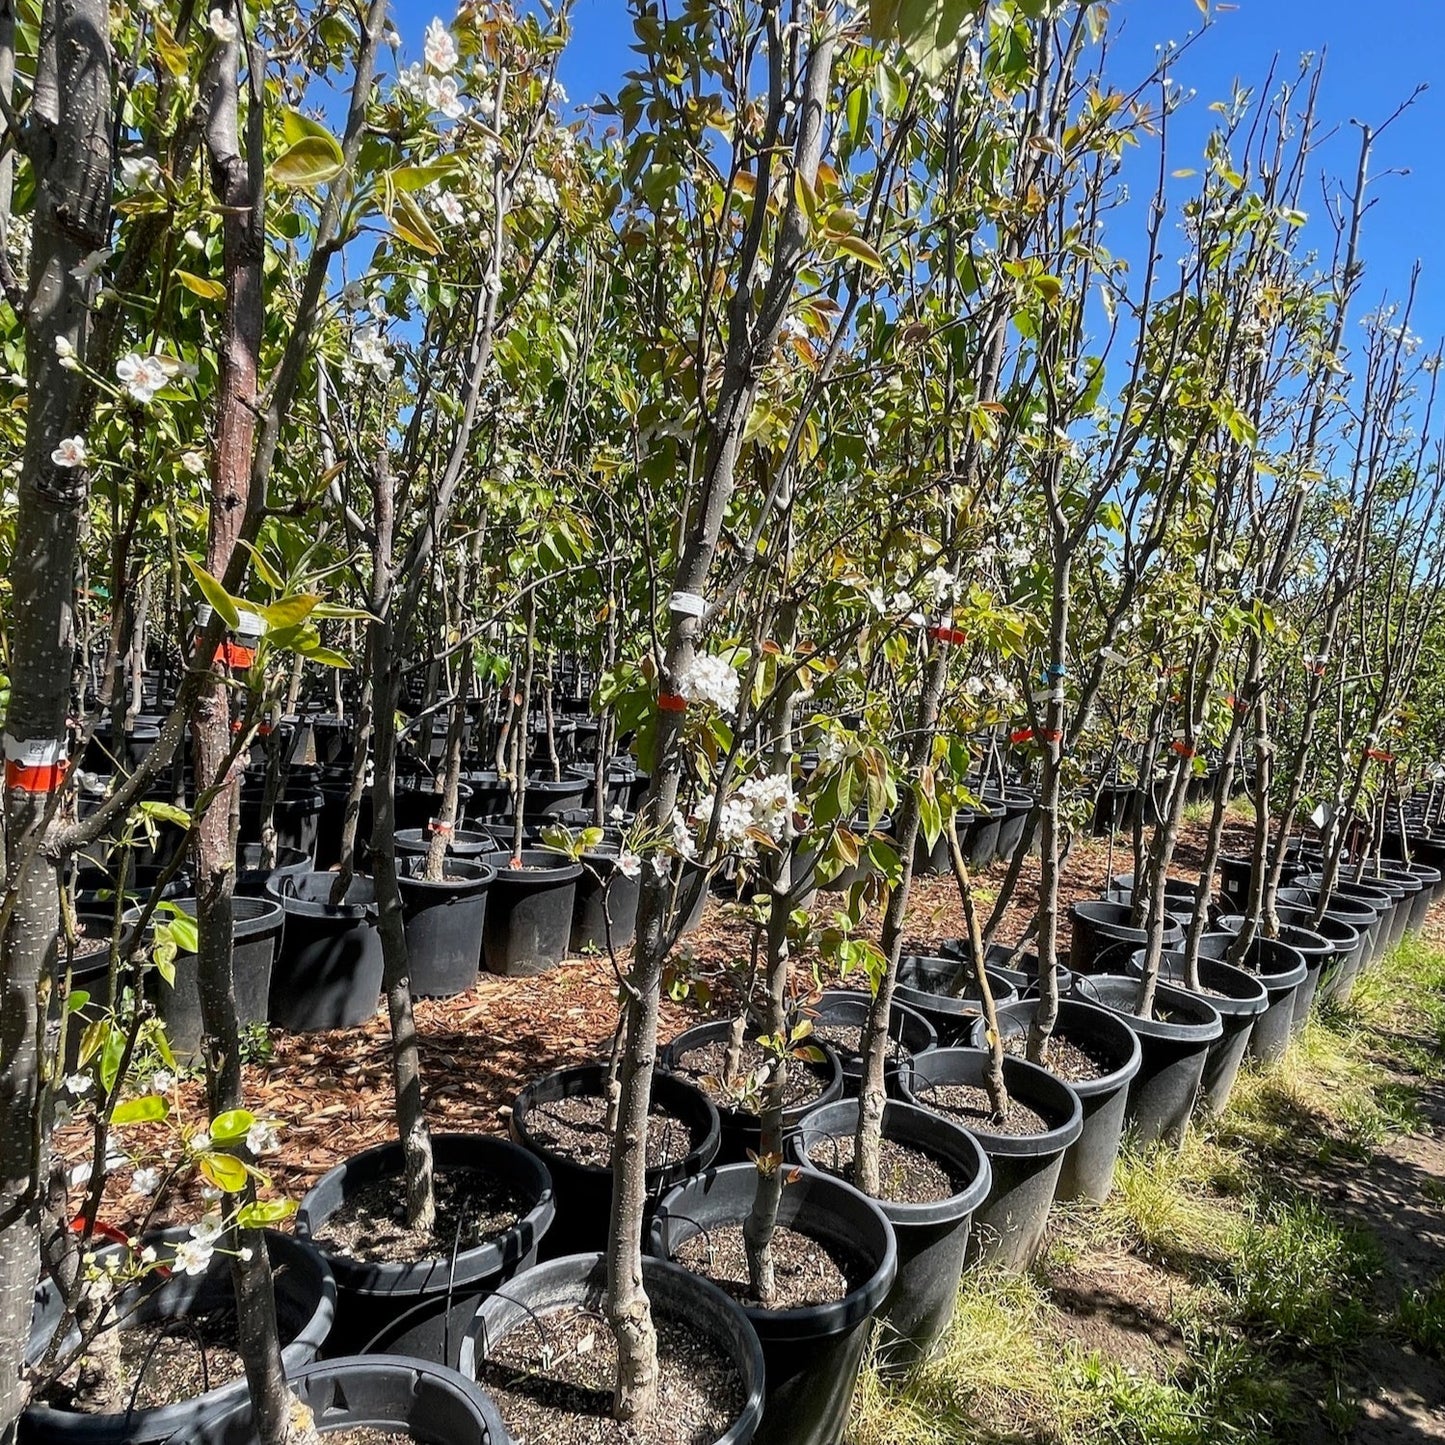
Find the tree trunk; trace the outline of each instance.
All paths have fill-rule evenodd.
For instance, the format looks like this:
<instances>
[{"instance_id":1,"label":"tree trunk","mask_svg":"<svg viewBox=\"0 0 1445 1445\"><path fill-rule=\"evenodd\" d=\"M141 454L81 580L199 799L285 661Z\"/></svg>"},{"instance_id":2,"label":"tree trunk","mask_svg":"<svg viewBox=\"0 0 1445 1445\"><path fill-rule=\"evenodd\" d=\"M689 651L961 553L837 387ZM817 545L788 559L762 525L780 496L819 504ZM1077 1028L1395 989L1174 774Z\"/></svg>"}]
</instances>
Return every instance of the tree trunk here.
<instances>
[{"instance_id":1,"label":"tree trunk","mask_svg":"<svg viewBox=\"0 0 1445 1445\"><path fill-rule=\"evenodd\" d=\"M83 362L87 354L92 281L77 278L75 268L107 239L111 196L112 85L108 6L104 0L50 0L44 5L27 141L36 183L28 289L24 309L28 412L16 506L11 571L11 688L4 741L7 925L0 939L0 1344L0 1440L8 1439L26 1399L21 1376L38 1260L38 1224L48 1156L39 1063L45 992L56 962L60 919L58 863L43 851L56 819L55 794L65 757L74 647L72 606L78 534L90 489L86 468L60 468L51 457L63 439L86 431L81 373L63 368L55 346L63 339Z\"/></svg>"}]
</instances>

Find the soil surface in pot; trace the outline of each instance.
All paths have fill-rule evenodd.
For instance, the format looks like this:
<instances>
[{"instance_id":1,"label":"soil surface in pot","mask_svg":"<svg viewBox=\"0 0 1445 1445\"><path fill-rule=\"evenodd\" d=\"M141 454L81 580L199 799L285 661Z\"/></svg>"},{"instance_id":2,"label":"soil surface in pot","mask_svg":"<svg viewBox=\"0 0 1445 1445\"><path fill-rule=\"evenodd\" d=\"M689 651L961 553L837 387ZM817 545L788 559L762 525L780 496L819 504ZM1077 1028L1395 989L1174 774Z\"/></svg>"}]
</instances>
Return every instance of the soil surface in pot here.
<instances>
[{"instance_id":1,"label":"soil surface in pot","mask_svg":"<svg viewBox=\"0 0 1445 1445\"><path fill-rule=\"evenodd\" d=\"M716 1106L746 1113L755 1112L741 1107L735 1097L723 1086L727 1052L725 1041L717 1041L689 1049L676 1058L674 1066L676 1072L694 1081L707 1093ZM820 1069L790 1060L783 1104L788 1108L797 1108L820 1097L826 1087L826 1078ZM766 1059L763 1051L754 1041L744 1041L739 1057L739 1075L745 1077L763 1065Z\"/></svg>"},{"instance_id":2,"label":"soil surface in pot","mask_svg":"<svg viewBox=\"0 0 1445 1445\"><path fill-rule=\"evenodd\" d=\"M779 1224L774 1230L772 1245L775 1279L775 1298L767 1307L771 1309L805 1308L834 1303L863 1281L864 1275L857 1261L811 1237ZM690 1237L672 1254L675 1261L713 1281L740 1303L752 1307L761 1307L751 1290L742 1222L721 1225Z\"/></svg>"},{"instance_id":3,"label":"soil surface in pot","mask_svg":"<svg viewBox=\"0 0 1445 1445\"><path fill-rule=\"evenodd\" d=\"M415 1437L409 1434L395 1432L369 1426L360 1426L336 1431L325 1431L324 1438L328 1445L414 1445Z\"/></svg>"},{"instance_id":4,"label":"soil surface in pot","mask_svg":"<svg viewBox=\"0 0 1445 1445\"><path fill-rule=\"evenodd\" d=\"M422 1259L451 1256L454 1249L468 1250L497 1238L513 1227L529 1207L527 1200L507 1182L480 1171L448 1168L435 1175L436 1221L430 1230L409 1228L405 1218L405 1179L401 1175L372 1181L355 1188L312 1240L322 1251L372 1263L406 1263Z\"/></svg>"},{"instance_id":5,"label":"soil surface in pot","mask_svg":"<svg viewBox=\"0 0 1445 1445\"><path fill-rule=\"evenodd\" d=\"M118 1413L132 1407L139 1410L156 1409L192 1399L244 1377L244 1363L235 1347L237 1324L234 1310L229 1308L188 1315L181 1319L130 1323L120 1328L121 1390L107 1408ZM79 1409L75 1399L75 1368L70 1369L46 1394L47 1403L58 1409Z\"/></svg>"},{"instance_id":6,"label":"soil surface in pot","mask_svg":"<svg viewBox=\"0 0 1445 1445\"><path fill-rule=\"evenodd\" d=\"M744 1404L742 1381L734 1366L687 1321L660 1312L655 1315L659 1345L657 1406L643 1425L624 1425L610 1418L617 1374L616 1350L610 1328L596 1312L565 1308L540 1313L534 1320L511 1331L477 1368L478 1383L489 1393L512 1437L522 1445L707 1445L721 1437Z\"/></svg>"},{"instance_id":7,"label":"soil surface in pot","mask_svg":"<svg viewBox=\"0 0 1445 1445\"><path fill-rule=\"evenodd\" d=\"M534 1142L580 1165L602 1167L610 1165L612 1138L606 1127L606 1101L599 1096L581 1095L534 1105L527 1114L527 1132ZM647 1168L660 1168L684 1160L694 1145L688 1126L654 1101L648 1121Z\"/></svg>"},{"instance_id":8,"label":"soil surface in pot","mask_svg":"<svg viewBox=\"0 0 1445 1445\"><path fill-rule=\"evenodd\" d=\"M910 1204L941 1202L961 1193L969 1181L965 1176L941 1163L921 1149L884 1137L880 1147L880 1189L875 1197L889 1203ZM849 1135L828 1139L816 1137L810 1142L809 1155L813 1166L854 1184L855 1139Z\"/></svg>"},{"instance_id":9,"label":"soil surface in pot","mask_svg":"<svg viewBox=\"0 0 1445 1445\"><path fill-rule=\"evenodd\" d=\"M1117 1065L1101 1051L1089 1049L1070 1040L1055 1036L1048 1043L1044 1066L1057 1077L1071 1083L1093 1080L1113 1072ZM1012 1034L1004 1037L1004 1051L1013 1056L1024 1058L1027 1053L1027 1034Z\"/></svg>"},{"instance_id":10,"label":"soil surface in pot","mask_svg":"<svg viewBox=\"0 0 1445 1445\"><path fill-rule=\"evenodd\" d=\"M863 1027L859 1025L849 1025L819 1021L814 1027L813 1038L834 1048L845 1063L861 1062ZM900 1040L890 1038L885 1056L887 1063L896 1065L912 1058L912 1052L903 1046Z\"/></svg>"},{"instance_id":11,"label":"soil surface in pot","mask_svg":"<svg viewBox=\"0 0 1445 1445\"><path fill-rule=\"evenodd\" d=\"M918 1101L939 1112L952 1116L965 1126L1008 1137L1026 1137L1046 1133L1053 1127L1039 1112L1016 1098L1010 1098L1007 1115L1002 1119L994 1112L987 1091L980 1086L958 1083L948 1083L918 1090Z\"/></svg>"}]
</instances>

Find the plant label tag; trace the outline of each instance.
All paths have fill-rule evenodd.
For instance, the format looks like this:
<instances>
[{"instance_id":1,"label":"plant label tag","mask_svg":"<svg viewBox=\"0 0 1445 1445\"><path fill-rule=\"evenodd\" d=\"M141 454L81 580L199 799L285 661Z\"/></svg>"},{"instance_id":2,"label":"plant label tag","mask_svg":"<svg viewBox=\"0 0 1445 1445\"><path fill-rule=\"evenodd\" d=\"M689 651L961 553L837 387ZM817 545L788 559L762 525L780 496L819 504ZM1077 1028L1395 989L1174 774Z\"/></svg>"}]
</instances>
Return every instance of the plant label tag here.
<instances>
[{"instance_id":1,"label":"plant label tag","mask_svg":"<svg viewBox=\"0 0 1445 1445\"><path fill-rule=\"evenodd\" d=\"M671 594L669 601L669 610L674 614L699 618L705 614L707 605L706 600L698 594L678 591Z\"/></svg>"}]
</instances>

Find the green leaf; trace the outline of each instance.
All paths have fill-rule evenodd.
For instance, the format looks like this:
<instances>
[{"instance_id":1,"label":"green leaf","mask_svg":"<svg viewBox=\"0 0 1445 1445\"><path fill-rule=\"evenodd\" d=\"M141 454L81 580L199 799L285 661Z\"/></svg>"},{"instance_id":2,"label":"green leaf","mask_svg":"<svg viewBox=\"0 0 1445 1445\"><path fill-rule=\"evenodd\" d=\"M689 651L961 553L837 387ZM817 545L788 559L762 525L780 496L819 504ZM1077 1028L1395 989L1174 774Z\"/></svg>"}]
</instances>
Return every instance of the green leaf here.
<instances>
[{"instance_id":1,"label":"green leaf","mask_svg":"<svg viewBox=\"0 0 1445 1445\"><path fill-rule=\"evenodd\" d=\"M84 1008L92 996L88 991L76 989L69 993L65 1001L65 1011L71 1013L77 1013Z\"/></svg>"},{"instance_id":2,"label":"green leaf","mask_svg":"<svg viewBox=\"0 0 1445 1445\"><path fill-rule=\"evenodd\" d=\"M447 158L432 163L397 167L386 174L389 182L396 192L412 192L422 190L433 184L456 174L459 168L456 158Z\"/></svg>"},{"instance_id":3,"label":"green leaf","mask_svg":"<svg viewBox=\"0 0 1445 1445\"><path fill-rule=\"evenodd\" d=\"M325 125L293 109L287 108L282 114L283 133L289 146L293 146L307 139L332 139L331 134Z\"/></svg>"},{"instance_id":4,"label":"green leaf","mask_svg":"<svg viewBox=\"0 0 1445 1445\"><path fill-rule=\"evenodd\" d=\"M158 1094L150 1094L122 1102L114 1110L111 1119L113 1126L121 1126L142 1122L156 1122L165 1119L169 1113L169 1106L165 1098Z\"/></svg>"},{"instance_id":5,"label":"green leaf","mask_svg":"<svg viewBox=\"0 0 1445 1445\"><path fill-rule=\"evenodd\" d=\"M281 154L272 165L269 176L279 184L294 188L311 188L325 183L340 173L344 166L344 158L340 145L329 133L324 131L320 134L303 137Z\"/></svg>"},{"instance_id":6,"label":"green leaf","mask_svg":"<svg viewBox=\"0 0 1445 1445\"><path fill-rule=\"evenodd\" d=\"M157 821L170 823L183 828L189 828L192 820L188 811L173 804L147 800L140 803L137 808L143 815Z\"/></svg>"},{"instance_id":7,"label":"green leaf","mask_svg":"<svg viewBox=\"0 0 1445 1445\"><path fill-rule=\"evenodd\" d=\"M212 1185L226 1193L237 1193L245 1187L248 1177L248 1171L244 1163L233 1155L212 1151L203 1155L199 1162L200 1171Z\"/></svg>"},{"instance_id":8,"label":"green leaf","mask_svg":"<svg viewBox=\"0 0 1445 1445\"><path fill-rule=\"evenodd\" d=\"M289 1199L267 1201L258 1201L242 1206L236 1213L236 1223L241 1228L263 1228L280 1223L295 1213L297 1208L296 1202Z\"/></svg>"},{"instance_id":9,"label":"green leaf","mask_svg":"<svg viewBox=\"0 0 1445 1445\"><path fill-rule=\"evenodd\" d=\"M860 237L849 235L834 237L834 242L838 250L851 256L870 268L880 272L886 270L883 259L876 249Z\"/></svg>"},{"instance_id":10,"label":"green leaf","mask_svg":"<svg viewBox=\"0 0 1445 1445\"><path fill-rule=\"evenodd\" d=\"M310 616L320 601L319 594L302 593L284 597L273 603L259 609L269 628L280 628L297 625Z\"/></svg>"},{"instance_id":11,"label":"green leaf","mask_svg":"<svg viewBox=\"0 0 1445 1445\"><path fill-rule=\"evenodd\" d=\"M206 600L212 608L225 622L230 629L239 628L240 616L236 602L213 575L189 556L187 562Z\"/></svg>"},{"instance_id":12,"label":"green leaf","mask_svg":"<svg viewBox=\"0 0 1445 1445\"><path fill-rule=\"evenodd\" d=\"M204 299L211 300L223 300L227 291L223 283L198 276L178 268L171 272L187 290Z\"/></svg>"},{"instance_id":13,"label":"green leaf","mask_svg":"<svg viewBox=\"0 0 1445 1445\"><path fill-rule=\"evenodd\" d=\"M224 1144L241 1141L256 1122L256 1116L248 1110L241 1108L226 1111L216 1116L211 1122L210 1133L213 1143Z\"/></svg>"},{"instance_id":14,"label":"green leaf","mask_svg":"<svg viewBox=\"0 0 1445 1445\"><path fill-rule=\"evenodd\" d=\"M197 920L177 910L167 922L156 926L156 938L166 938L179 949L193 954L199 952L199 936Z\"/></svg>"},{"instance_id":15,"label":"green leaf","mask_svg":"<svg viewBox=\"0 0 1445 1445\"><path fill-rule=\"evenodd\" d=\"M266 559L260 549L243 539L239 539L251 554L252 562L264 582L276 591L285 591L285 582Z\"/></svg>"},{"instance_id":16,"label":"green leaf","mask_svg":"<svg viewBox=\"0 0 1445 1445\"><path fill-rule=\"evenodd\" d=\"M896 6L896 37L910 60L929 81L938 81L958 57L972 34L972 28L967 22L983 8L979 0L899 0Z\"/></svg>"},{"instance_id":17,"label":"green leaf","mask_svg":"<svg viewBox=\"0 0 1445 1445\"><path fill-rule=\"evenodd\" d=\"M421 207L409 193L399 192L394 195L394 203L386 212L387 218L392 227L400 237L414 247L431 255L439 255L442 249L441 241Z\"/></svg>"},{"instance_id":18,"label":"green leaf","mask_svg":"<svg viewBox=\"0 0 1445 1445\"><path fill-rule=\"evenodd\" d=\"M349 670L352 666L351 662L344 656L324 646L310 646L296 649L308 660L336 668Z\"/></svg>"}]
</instances>

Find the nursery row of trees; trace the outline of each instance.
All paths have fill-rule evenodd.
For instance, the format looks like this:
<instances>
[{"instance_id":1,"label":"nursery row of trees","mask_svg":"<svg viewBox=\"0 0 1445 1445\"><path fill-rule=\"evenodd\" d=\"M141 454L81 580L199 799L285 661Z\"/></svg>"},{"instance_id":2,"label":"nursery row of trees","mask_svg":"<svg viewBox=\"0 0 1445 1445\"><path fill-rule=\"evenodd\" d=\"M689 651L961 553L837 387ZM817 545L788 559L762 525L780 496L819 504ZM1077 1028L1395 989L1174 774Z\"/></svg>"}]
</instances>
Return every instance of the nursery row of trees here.
<instances>
[{"instance_id":1,"label":"nursery row of trees","mask_svg":"<svg viewBox=\"0 0 1445 1445\"><path fill-rule=\"evenodd\" d=\"M1065 0L853 8L801 0L635 11L636 67L595 114L578 121L555 80L570 13L483 2L401 37L383 0L354 5L18 0L0 4L0 303L6 879L0 923L0 1439L22 1409L31 1290L42 1266L93 1312L64 1178L48 1152L61 1086L54 1007L75 933L65 891L76 856L163 818L189 829L212 1115L245 1106L230 965L240 760L300 706L345 710L360 742L348 817L353 833L371 760L372 839L412 1219L434 1207L393 842L397 767L438 771L452 823L463 751L480 746L519 790L567 715L591 713L600 753L631 752L651 780L625 841L644 878L635 946L621 973L608 1311L622 1349L618 1416L644 1417L655 1392L655 1336L642 1280L643 1152L663 982L696 893L726 868L759 932L756 986L772 1047L751 1244L758 1292L769 1293L768 1233L785 1180L777 1124L814 957L870 981L879 1022L890 1009L915 857L1005 780L1029 786L1043 874L1033 941L1044 991L1030 1050L1043 1056L1057 999L1060 869L1106 778L1135 783L1153 799L1134 859L1154 966L1163 944L1165 875L1189 797L1214 798L1207 888L1229 800L1247 789L1258 815L1250 931L1273 927L1269 861L1317 808L1333 871L1362 819L1375 841L1432 762L1443 579L1438 361L1410 330L1416 280L1390 299L1365 269L1374 131L1360 127L1356 170L1319 192L1314 66L1223 96L1202 155L1178 153L1173 50L1147 75L1106 67L1109 5ZM290 1430L252 1173L225 1197L244 1352L265 1441ZM859 1183L876 1189L886 1030L874 1028L858 1142ZM993 939L1020 868L985 917L957 846L952 857L981 944ZM869 876L844 895L814 888L862 858ZM121 1067L94 1106L105 1121L127 1093ZM123 745L143 715L159 729L143 757ZM77 766L97 738L116 764Z\"/></svg>"}]
</instances>

